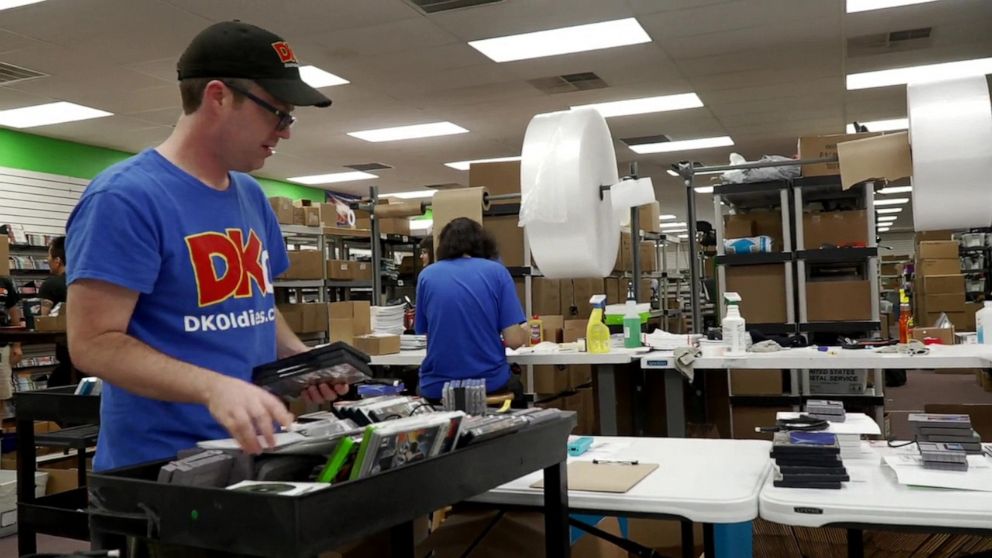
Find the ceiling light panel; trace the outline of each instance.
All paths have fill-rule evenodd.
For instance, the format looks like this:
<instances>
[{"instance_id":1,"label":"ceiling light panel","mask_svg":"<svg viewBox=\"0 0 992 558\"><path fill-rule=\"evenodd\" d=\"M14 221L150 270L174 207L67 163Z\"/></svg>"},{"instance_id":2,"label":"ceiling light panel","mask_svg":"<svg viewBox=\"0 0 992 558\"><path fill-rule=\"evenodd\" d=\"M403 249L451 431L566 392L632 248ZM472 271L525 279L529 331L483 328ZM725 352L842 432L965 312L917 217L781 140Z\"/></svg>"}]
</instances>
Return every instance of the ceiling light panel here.
<instances>
[{"instance_id":1,"label":"ceiling light panel","mask_svg":"<svg viewBox=\"0 0 992 558\"><path fill-rule=\"evenodd\" d=\"M610 102L573 106L572 109L592 108L600 112L604 118L679 110L702 107L703 103L695 93L651 97Z\"/></svg>"},{"instance_id":2,"label":"ceiling light panel","mask_svg":"<svg viewBox=\"0 0 992 558\"><path fill-rule=\"evenodd\" d=\"M468 44L496 62L505 62L596 50L649 42L652 40L634 17L616 20L481 40L471 41Z\"/></svg>"},{"instance_id":3,"label":"ceiling light panel","mask_svg":"<svg viewBox=\"0 0 992 558\"><path fill-rule=\"evenodd\" d=\"M894 119L864 122L858 122L859 125L864 126L870 132L881 132L903 130L908 129L908 118L900 118ZM847 126L847 133L850 134L856 133L853 123Z\"/></svg>"},{"instance_id":4,"label":"ceiling light panel","mask_svg":"<svg viewBox=\"0 0 992 558\"><path fill-rule=\"evenodd\" d=\"M386 194L379 196L385 198L410 199L416 199L429 198L433 197L437 190L429 189L427 190L423 190L406 192L402 192Z\"/></svg>"},{"instance_id":5,"label":"ceiling light panel","mask_svg":"<svg viewBox=\"0 0 992 558\"><path fill-rule=\"evenodd\" d=\"M0 126L4 126L21 129L112 116L112 113L68 102L61 101L57 102L0 111Z\"/></svg>"},{"instance_id":6,"label":"ceiling light panel","mask_svg":"<svg viewBox=\"0 0 992 558\"><path fill-rule=\"evenodd\" d=\"M461 170L465 171L470 169L470 165L476 163L508 162L513 161L520 161L522 157L518 156L508 157L473 160L462 161L445 163L444 165L457 170Z\"/></svg>"},{"instance_id":7,"label":"ceiling light panel","mask_svg":"<svg viewBox=\"0 0 992 558\"><path fill-rule=\"evenodd\" d=\"M666 221L673 220L677 219L677 216L673 214L662 214L659 218L660 221Z\"/></svg>"},{"instance_id":8,"label":"ceiling light panel","mask_svg":"<svg viewBox=\"0 0 992 558\"><path fill-rule=\"evenodd\" d=\"M466 133L469 131L449 121L431 123L354 132L349 132L348 135L370 142L380 142L413 139Z\"/></svg>"},{"instance_id":9,"label":"ceiling light panel","mask_svg":"<svg viewBox=\"0 0 992 558\"><path fill-rule=\"evenodd\" d=\"M943 63L850 74L846 76L847 89L851 90L907 84L913 82L919 82L945 80L976 75L983 75L992 73L992 58L984 58Z\"/></svg>"},{"instance_id":10,"label":"ceiling light panel","mask_svg":"<svg viewBox=\"0 0 992 558\"><path fill-rule=\"evenodd\" d=\"M336 183L370 179L379 178L374 174L358 171L333 173L326 174L302 176L287 178L288 181L307 185L312 185Z\"/></svg>"},{"instance_id":11,"label":"ceiling light panel","mask_svg":"<svg viewBox=\"0 0 992 558\"><path fill-rule=\"evenodd\" d=\"M889 195L892 194L909 193L913 191L913 186L899 186L897 187L887 187L880 190L875 194Z\"/></svg>"},{"instance_id":12,"label":"ceiling light panel","mask_svg":"<svg viewBox=\"0 0 992 558\"><path fill-rule=\"evenodd\" d=\"M719 137L701 138L689 140L671 141L646 144L632 145L628 147L636 153L641 154L662 153L731 146L735 144L730 136L721 136Z\"/></svg>"},{"instance_id":13,"label":"ceiling light panel","mask_svg":"<svg viewBox=\"0 0 992 558\"><path fill-rule=\"evenodd\" d=\"M18 7L42 2L43 0L0 0L0 11Z\"/></svg>"},{"instance_id":14,"label":"ceiling light panel","mask_svg":"<svg viewBox=\"0 0 992 558\"><path fill-rule=\"evenodd\" d=\"M854 13L866 11L899 7L918 4L933 2L937 0L847 0L846 7L847 13Z\"/></svg>"},{"instance_id":15,"label":"ceiling light panel","mask_svg":"<svg viewBox=\"0 0 992 558\"><path fill-rule=\"evenodd\" d=\"M714 186L705 186L701 187L695 187L694 190L696 193L703 194L712 194L714 191Z\"/></svg>"}]
</instances>

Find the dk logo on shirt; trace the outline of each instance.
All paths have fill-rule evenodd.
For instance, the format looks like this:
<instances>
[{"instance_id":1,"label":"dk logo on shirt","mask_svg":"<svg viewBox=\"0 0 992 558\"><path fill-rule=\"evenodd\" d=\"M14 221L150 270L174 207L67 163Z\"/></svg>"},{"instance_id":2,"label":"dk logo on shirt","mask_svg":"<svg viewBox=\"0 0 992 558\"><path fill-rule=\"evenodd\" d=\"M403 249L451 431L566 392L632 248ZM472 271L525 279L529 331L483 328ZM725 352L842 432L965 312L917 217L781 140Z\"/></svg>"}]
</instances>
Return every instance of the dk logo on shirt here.
<instances>
[{"instance_id":1,"label":"dk logo on shirt","mask_svg":"<svg viewBox=\"0 0 992 558\"><path fill-rule=\"evenodd\" d=\"M250 229L247 240L239 228L226 229L224 233L208 232L191 235L185 238L196 281L199 307L204 307L219 303L231 298L249 298L253 296L253 282L263 296L274 292L269 275L268 255L255 231Z\"/></svg>"}]
</instances>

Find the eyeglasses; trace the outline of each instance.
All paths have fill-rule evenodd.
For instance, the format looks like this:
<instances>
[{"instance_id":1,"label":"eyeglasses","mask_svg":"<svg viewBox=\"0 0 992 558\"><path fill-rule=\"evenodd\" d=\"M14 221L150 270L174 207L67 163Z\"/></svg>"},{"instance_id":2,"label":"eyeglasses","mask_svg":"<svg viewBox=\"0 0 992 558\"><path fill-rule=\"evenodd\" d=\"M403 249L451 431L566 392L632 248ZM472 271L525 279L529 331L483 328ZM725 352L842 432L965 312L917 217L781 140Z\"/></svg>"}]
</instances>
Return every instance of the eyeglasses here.
<instances>
[{"instance_id":1,"label":"eyeglasses","mask_svg":"<svg viewBox=\"0 0 992 558\"><path fill-rule=\"evenodd\" d=\"M279 109L266 101L229 81L222 82L236 92L248 98L262 108L278 117L278 121L275 128L279 132L287 129L295 123L296 117L286 112Z\"/></svg>"}]
</instances>

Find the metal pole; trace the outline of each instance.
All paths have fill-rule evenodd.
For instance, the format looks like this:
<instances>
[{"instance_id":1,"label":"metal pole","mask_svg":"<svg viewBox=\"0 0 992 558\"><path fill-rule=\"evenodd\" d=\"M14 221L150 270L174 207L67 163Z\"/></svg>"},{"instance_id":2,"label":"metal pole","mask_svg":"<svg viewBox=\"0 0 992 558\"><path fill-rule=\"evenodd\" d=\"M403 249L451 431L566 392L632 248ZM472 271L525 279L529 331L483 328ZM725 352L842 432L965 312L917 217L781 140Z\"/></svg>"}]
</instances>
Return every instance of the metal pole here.
<instances>
[{"instance_id":1,"label":"metal pole","mask_svg":"<svg viewBox=\"0 0 992 558\"><path fill-rule=\"evenodd\" d=\"M709 172L775 167L812 164L838 162L837 156L823 158L779 161L772 161L748 163L736 165L717 165L711 166L691 167L694 174ZM685 169L690 168L688 164L680 164L680 174L685 177Z\"/></svg>"},{"instance_id":2,"label":"metal pole","mask_svg":"<svg viewBox=\"0 0 992 558\"><path fill-rule=\"evenodd\" d=\"M372 207L370 213L371 227L370 236L370 245L372 257L373 272L372 279L372 305L381 306L382 290L381 250L380 229L378 219L375 215L375 209L378 199L378 186L370 186L369 193Z\"/></svg>"},{"instance_id":3,"label":"metal pole","mask_svg":"<svg viewBox=\"0 0 992 558\"><path fill-rule=\"evenodd\" d=\"M699 294L700 278L700 269L699 262L696 256L697 250L697 238L696 213L693 184L695 170L690 163L683 163L680 170L686 187L687 205L687 222L689 230L689 240L690 289L693 329L692 333L702 333L702 326Z\"/></svg>"},{"instance_id":4,"label":"metal pole","mask_svg":"<svg viewBox=\"0 0 992 558\"><path fill-rule=\"evenodd\" d=\"M640 253L639 248L641 240L639 225L639 211L637 206L630 208L630 227L631 231L632 265L631 290L635 301L639 300L639 286L641 274L641 270ZM630 162L630 178L636 181L638 169L637 161ZM626 292L619 296L626 297Z\"/></svg>"}]
</instances>

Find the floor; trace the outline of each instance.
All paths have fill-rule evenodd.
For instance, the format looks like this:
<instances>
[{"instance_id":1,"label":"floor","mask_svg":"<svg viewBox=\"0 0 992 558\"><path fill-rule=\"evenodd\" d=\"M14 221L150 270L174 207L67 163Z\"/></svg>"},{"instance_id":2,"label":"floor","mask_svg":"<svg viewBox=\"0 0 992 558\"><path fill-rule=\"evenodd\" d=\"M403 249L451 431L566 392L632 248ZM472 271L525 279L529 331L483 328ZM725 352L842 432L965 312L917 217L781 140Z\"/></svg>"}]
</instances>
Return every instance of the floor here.
<instances>
[{"instance_id":1,"label":"floor","mask_svg":"<svg viewBox=\"0 0 992 558\"><path fill-rule=\"evenodd\" d=\"M925 403L992 403L992 392L983 391L973 374L939 374L928 371L910 371L905 386L886 388L886 406L894 437L906 439L909 431L904 419L907 411L922 411ZM776 557L808 556L817 557L845 556L844 532L836 529L794 529L763 522L755 522L755 556ZM865 538L867 556L886 557L891 556L910 557L936 556L957 557L992 549L992 539L965 536L927 535L882 532L869 532ZM43 535L38 537L38 551L49 553L69 552L88 549L88 543ZM0 557L17 557L17 538L11 536L0 539Z\"/></svg>"}]
</instances>

